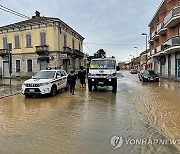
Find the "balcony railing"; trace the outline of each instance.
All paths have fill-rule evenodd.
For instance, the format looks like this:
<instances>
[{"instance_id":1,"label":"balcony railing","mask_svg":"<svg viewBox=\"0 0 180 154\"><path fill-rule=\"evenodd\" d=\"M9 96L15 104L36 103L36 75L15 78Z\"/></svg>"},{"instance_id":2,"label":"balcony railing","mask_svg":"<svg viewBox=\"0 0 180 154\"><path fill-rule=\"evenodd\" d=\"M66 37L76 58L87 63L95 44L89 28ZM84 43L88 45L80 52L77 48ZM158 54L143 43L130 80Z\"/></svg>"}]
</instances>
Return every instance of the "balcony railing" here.
<instances>
[{"instance_id":1,"label":"balcony railing","mask_svg":"<svg viewBox=\"0 0 180 154\"><path fill-rule=\"evenodd\" d=\"M164 50L164 45L159 45L156 49L157 52L159 52L163 50Z\"/></svg>"},{"instance_id":2,"label":"balcony railing","mask_svg":"<svg viewBox=\"0 0 180 154\"><path fill-rule=\"evenodd\" d=\"M165 16L164 21L164 25L168 23L173 17L180 15L180 6L178 6L174 8Z\"/></svg>"},{"instance_id":3,"label":"balcony railing","mask_svg":"<svg viewBox=\"0 0 180 154\"><path fill-rule=\"evenodd\" d=\"M154 31L151 36L152 38L156 35L156 31Z\"/></svg>"},{"instance_id":4,"label":"balcony railing","mask_svg":"<svg viewBox=\"0 0 180 154\"><path fill-rule=\"evenodd\" d=\"M63 48L63 50L64 48L63 53L72 54L72 49L69 47L64 46Z\"/></svg>"},{"instance_id":5,"label":"balcony railing","mask_svg":"<svg viewBox=\"0 0 180 154\"><path fill-rule=\"evenodd\" d=\"M75 50L74 49L72 54L76 56L77 57L84 57L84 53L76 49Z\"/></svg>"},{"instance_id":6,"label":"balcony railing","mask_svg":"<svg viewBox=\"0 0 180 154\"><path fill-rule=\"evenodd\" d=\"M0 56L2 57L8 55L8 50L6 49L0 49Z\"/></svg>"},{"instance_id":7,"label":"balcony railing","mask_svg":"<svg viewBox=\"0 0 180 154\"><path fill-rule=\"evenodd\" d=\"M164 43L164 49L166 49L176 46L180 46L180 36L175 36L177 37L173 37L168 40L165 42Z\"/></svg>"},{"instance_id":8,"label":"balcony railing","mask_svg":"<svg viewBox=\"0 0 180 154\"><path fill-rule=\"evenodd\" d=\"M151 55L155 54L155 49L154 49L152 50L151 51Z\"/></svg>"},{"instance_id":9,"label":"balcony railing","mask_svg":"<svg viewBox=\"0 0 180 154\"><path fill-rule=\"evenodd\" d=\"M164 27L164 23L162 22L158 24L157 28L156 32L157 31L158 34Z\"/></svg>"},{"instance_id":10,"label":"balcony railing","mask_svg":"<svg viewBox=\"0 0 180 154\"><path fill-rule=\"evenodd\" d=\"M47 45L43 45L41 46L35 46L36 48L36 53L39 54L48 54L49 52L49 46Z\"/></svg>"}]
</instances>

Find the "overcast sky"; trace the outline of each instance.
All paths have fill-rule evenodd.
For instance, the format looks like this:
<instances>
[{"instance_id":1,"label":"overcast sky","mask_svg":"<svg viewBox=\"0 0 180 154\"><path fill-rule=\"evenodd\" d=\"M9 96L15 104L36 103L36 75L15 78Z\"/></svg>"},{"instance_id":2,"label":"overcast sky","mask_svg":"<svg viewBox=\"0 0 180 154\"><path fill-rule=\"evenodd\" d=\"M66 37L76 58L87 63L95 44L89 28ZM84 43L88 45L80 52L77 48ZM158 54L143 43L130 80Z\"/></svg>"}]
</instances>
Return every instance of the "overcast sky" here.
<instances>
[{"instance_id":1,"label":"overcast sky","mask_svg":"<svg viewBox=\"0 0 180 154\"><path fill-rule=\"evenodd\" d=\"M148 25L154 14L160 4L162 0L0 0L0 4L10 8L31 17L36 10L40 11L41 15L51 17L57 17L62 20L79 33L85 38L84 43L86 43L87 47L84 44L84 52L90 54L88 55L93 55L93 53L102 48L107 52L107 56L115 56L118 61L122 61L127 60L132 55L137 56L137 51L133 46L138 46L138 51L139 53L145 50L145 36L140 35L144 32L149 33ZM20 21L24 19L0 10L1 15L0 22L0 26Z\"/></svg>"}]
</instances>

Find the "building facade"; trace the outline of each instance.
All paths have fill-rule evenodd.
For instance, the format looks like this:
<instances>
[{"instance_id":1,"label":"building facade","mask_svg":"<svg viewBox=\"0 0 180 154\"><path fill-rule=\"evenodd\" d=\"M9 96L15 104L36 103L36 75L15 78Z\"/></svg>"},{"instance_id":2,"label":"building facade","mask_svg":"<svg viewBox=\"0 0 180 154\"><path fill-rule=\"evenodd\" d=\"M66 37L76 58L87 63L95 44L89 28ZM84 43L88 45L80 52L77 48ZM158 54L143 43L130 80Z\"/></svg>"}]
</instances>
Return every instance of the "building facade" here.
<instances>
[{"instance_id":1,"label":"building facade","mask_svg":"<svg viewBox=\"0 0 180 154\"><path fill-rule=\"evenodd\" d=\"M3 77L9 77L9 66L12 66L12 69L10 68L13 77L19 76L21 77L26 76L28 77L32 75L36 72L43 69L47 69L49 67L57 69L65 69L68 73L71 68L75 70L79 69L80 65L83 65L84 56L83 49L83 42L84 38L82 36L61 20L57 18L41 17L39 12L37 10L35 15L31 19L16 23L0 27L0 50L1 62L0 67L1 73ZM10 60L8 60L9 51L7 49L7 44L12 42L12 63L9 65Z\"/></svg>"},{"instance_id":2,"label":"building facade","mask_svg":"<svg viewBox=\"0 0 180 154\"><path fill-rule=\"evenodd\" d=\"M180 0L163 0L149 24L150 31L149 48L150 48L149 55L151 58L148 63L149 67L154 70L162 76L165 77L177 79L180 79Z\"/></svg>"}]
</instances>

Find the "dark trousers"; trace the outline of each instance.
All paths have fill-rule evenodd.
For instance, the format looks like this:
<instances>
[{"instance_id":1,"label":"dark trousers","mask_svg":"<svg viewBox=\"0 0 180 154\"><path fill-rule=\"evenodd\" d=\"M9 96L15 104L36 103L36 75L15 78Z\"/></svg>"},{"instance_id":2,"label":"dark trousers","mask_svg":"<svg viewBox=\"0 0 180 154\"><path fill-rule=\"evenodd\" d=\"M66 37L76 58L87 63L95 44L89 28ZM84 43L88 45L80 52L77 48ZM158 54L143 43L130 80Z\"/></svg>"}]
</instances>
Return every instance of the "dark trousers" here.
<instances>
[{"instance_id":1,"label":"dark trousers","mask_svg":"<svg viewBox=\"0 0 180 154\"><path fill-rule=\"evenodd\" d=\"M70 91L73 95L74 94L75 86L75 84L70 84Z\"/></svg>"}]
</instances>

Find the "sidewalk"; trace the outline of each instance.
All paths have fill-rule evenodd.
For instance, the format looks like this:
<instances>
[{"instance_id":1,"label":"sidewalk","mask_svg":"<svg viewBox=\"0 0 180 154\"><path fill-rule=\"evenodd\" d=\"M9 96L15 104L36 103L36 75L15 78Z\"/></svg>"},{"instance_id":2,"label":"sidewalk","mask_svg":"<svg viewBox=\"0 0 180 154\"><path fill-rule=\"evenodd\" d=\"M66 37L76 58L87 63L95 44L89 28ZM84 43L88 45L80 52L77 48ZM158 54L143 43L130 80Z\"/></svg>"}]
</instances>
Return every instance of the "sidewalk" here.
<instances>
[{"instance_id":1,"label":"sidewalk","mask_svg":"<svg viewBox=\"0 0 180 154\"><path fill-rule=\"evenodd\" d=\"M11 87L10 84L10 80L8 79L0 79L0 85L1 83L0 90L0 99L6 97L21 93L21 89L22 83L25 81L18 79L12 79L11 82Z\"/></svg>"}]
</instances>

